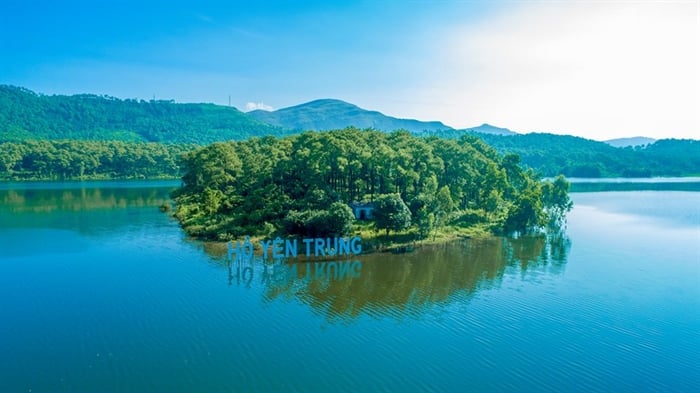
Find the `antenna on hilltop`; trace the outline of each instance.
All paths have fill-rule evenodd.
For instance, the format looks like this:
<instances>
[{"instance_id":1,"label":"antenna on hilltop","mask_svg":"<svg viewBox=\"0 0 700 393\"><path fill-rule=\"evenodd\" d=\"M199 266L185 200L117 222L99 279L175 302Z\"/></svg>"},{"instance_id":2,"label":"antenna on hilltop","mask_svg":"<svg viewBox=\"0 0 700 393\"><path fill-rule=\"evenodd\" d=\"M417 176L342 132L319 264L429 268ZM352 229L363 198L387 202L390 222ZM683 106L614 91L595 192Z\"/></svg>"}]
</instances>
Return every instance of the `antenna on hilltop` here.
<instances>
[{"instance_id":1,"label":"antenna on hilltop","mask_svg":"<svg viewBox=\"0 0 700 393\"><path fill-rule=\"evenodd\" d=\"M231 96L229 93L228 100L228 106L231 107Z\"/></svg>"}]
</instances>

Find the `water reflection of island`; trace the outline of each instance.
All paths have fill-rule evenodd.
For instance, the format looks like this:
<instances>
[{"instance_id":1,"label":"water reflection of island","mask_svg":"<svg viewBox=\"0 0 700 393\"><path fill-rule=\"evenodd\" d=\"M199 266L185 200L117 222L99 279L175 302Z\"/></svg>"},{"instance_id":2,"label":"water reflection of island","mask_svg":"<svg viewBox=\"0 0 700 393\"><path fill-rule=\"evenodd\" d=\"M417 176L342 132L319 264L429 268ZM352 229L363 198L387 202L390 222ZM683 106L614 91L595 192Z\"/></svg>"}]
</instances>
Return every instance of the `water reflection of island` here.
<instances>
[{"instance_id":1,"label":"water reflection of island","mask_svg":"<svg viewBox=\"0 0 700 393\"><path fill-rule=\"evenodd\" d=\"M558 275L563 270L571 242L564 233L555 234L503 238L475 239L435 246L420 248L414 252L403 254L379 253L357 256L350 260L273 263L256 264L261 271L254 273L255 266L229 263L229 282L249 285L253 283L263 285L265 300L270 301L281 299L297 299L307 304L330 319L346 319L364 315L416 314L435 304L448 303L458 296L470 296L482 289L499 285L506 271L517 272L523 276L531 272L545 272ZM255 273L261 277L253 279Z\"/></svg>"}]
</instances>

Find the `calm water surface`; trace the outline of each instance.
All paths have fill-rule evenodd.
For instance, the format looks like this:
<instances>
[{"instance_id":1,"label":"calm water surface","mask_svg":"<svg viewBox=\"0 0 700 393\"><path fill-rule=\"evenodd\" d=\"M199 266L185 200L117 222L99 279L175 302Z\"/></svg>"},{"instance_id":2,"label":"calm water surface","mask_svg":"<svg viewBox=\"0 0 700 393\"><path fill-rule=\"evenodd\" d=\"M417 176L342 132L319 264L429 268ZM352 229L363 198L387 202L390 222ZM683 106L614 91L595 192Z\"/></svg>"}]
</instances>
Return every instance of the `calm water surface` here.
<instances>
[{"instance_id":1,"label":"calm water surface","mask_svg":"<svg viewBox=\"0 0 700 393\"><path fill-rule=\"evenodd\" d=\"M575 204L565 234L504 239L474 240L399 254L378 254L290 263L228 262L221 247L187 240L174 220L157 210L176 182L105 182L84 184L43 183L0 185L0 391L34 392L127 391L699 391L700 384L700 192L675 190L590 192L572 194Z\"/></svg>"}]
</instances>

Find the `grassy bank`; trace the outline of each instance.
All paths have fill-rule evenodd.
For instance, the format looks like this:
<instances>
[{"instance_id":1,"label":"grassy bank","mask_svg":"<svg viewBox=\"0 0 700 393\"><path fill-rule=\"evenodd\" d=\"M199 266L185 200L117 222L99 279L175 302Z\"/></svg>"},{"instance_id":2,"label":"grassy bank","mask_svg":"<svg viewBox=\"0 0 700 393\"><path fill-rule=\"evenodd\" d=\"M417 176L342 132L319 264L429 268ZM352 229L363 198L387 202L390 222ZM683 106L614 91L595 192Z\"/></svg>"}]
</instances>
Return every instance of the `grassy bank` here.
<instances>
[{"instance_id":1,"label":"grassy bank","mask_svg":"<svg viewBox=\"0 0 700 393\"><path fill-rule=\"evenodd\" d=\"M427 237L421 237L415 227L405 231L391 233L387 236L385 232L376 229L372 223L362 223L354 225L353 236L361 236L363 245L363 252L380 252L391 251L400 252L411 248L415 248L428 245L440 244L464 239L475 238L486 238L495 235L486 225L474 225L469 227L451 226L446 226L430 233Z\"/></svg>"}]
</instances>

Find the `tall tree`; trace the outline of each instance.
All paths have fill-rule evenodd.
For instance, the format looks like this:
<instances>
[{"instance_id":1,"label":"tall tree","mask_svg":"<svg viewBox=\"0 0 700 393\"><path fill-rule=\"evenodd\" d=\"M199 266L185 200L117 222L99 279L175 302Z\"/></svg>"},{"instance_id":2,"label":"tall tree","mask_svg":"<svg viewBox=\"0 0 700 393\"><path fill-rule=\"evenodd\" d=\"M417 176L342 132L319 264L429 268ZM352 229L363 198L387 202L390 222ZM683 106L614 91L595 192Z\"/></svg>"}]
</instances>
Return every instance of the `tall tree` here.
<instances>
[{"instance_id":1,"label":"tall tree","mask_svg":"<svg viewBox=\"0 0 700 393\"><path fill-rule=\"evenodd\" d=\"M389 235L390 230L399 231L408 228L411 224L411 213L399 194L385 194L378 196L375 201L373 213L375 220L375 224L377 228L386 230L386 235Z\"/></svg>"},{"instance_id":2,"label":"tall tree","mask_svg":"<svg viewBox=\"0 0 700 393\"><path fill-rule=\"evenodd\" d=\"M542 184L542 199L544 208L546 212L549 223L555 226L560 226L564 223L566 215L573 207L573 203L568 194L570 183L565 179L563 175L560 175L555 178L554 182L546 181Z\"/></svg>"}]
</instances>

